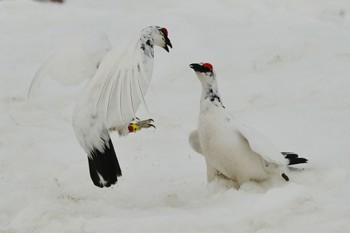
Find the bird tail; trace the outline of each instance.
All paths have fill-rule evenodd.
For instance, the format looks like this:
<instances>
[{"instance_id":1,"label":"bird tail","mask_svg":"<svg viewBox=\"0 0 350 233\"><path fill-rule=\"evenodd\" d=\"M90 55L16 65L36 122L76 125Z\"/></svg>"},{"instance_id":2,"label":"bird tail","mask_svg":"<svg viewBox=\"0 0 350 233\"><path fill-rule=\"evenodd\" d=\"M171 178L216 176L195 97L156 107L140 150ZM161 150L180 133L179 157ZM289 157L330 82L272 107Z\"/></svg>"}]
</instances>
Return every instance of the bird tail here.
<instances>
[{"instance_id":1,"label":"bird tail","mask_svg":"<svg viewBox=\"0 0 350 233\"><path fill-rule=\"evenodd\" d=\"M119 164L111 139L109 138L105 145L103 153L95 148L90 152L88 157L90 174L92 180L95 185L101 188L105 187L109 187L117 182L118 177L122 176L122 173Z\"/></svg>"},{"instance_id":2,"label":"bird tail","mask_svg":"<svg viewBox=\"0 0 350 233\"><path fill-rule=\"evenodd\" d=\"M281 152L284 157L289 160L289 164L287 165L293 165L303 163L307 163L308 161L308 159L304 158L298 156L298 154L291 152Z\"/></svg>"}]
</instances>

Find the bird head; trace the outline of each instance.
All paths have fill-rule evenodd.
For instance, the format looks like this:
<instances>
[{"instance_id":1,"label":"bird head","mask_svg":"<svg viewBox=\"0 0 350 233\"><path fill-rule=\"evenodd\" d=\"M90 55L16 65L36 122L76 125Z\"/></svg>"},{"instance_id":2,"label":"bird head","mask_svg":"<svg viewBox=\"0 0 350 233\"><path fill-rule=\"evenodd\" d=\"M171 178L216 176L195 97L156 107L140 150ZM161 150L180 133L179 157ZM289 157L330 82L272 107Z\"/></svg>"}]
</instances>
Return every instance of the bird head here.
<instances>
[{"instance_id":1,"label":"bird head","mask_svg":"<svg viewBox=\"0 0 350 233\"><path fill-rule=\"evenodd\" d=\"M165 49L168 53L169 51L168 45L171 49L172 47L172 45L168 37L168 31L166 28L158 26L151 26L144 28L141 32L141 41L153 47L153 45L156 45L160 47Z\"/></svg>"},{"instance_id":2,"label":"bird head","mask_svg":"<svg viewBox=\"0 0 350 233\"><path fill-rule=\"evenodd\" d=\"M201 63L194 63L190 64L190 68L192 68L196 73L199 79L203 84L205 83L210 84L214 82L215 82L215 74L213 70L213 66L209 63L205 63L203 62Z\"/></svg>"},{"instance_id":3,"label":"bird head","mask_svg":"<svg viewBox=\"0 0 350 233\"><path fill-rule=\"evenodd\" d=\"M172 45L168 37L168 31L166 28L158 26L151 26L144 28L141 32L141 41L153 47L153 45L156 45L160 47L165 49L168 53L169 51L168 45L171 49L172 47Z\"/></svg>"},{"instance_id":4,"label":"bird head","mask_svg":"<svg viewBox=\"0 0 350 233\"><path fill-rule=\"evenodd\" d=\"M215 104L215 106L225 108L222 103L220 97L220 95L218 91L218 86L215 73L214 74L213 66L209 63L193 63L189 65L196 73L197 76L201 83L202 87L202 95L201 99L204 100L209 100Z\"/></svg>"},{"instance_id":5,"label":"bird head","mask_svg":"<svg viewBox=\"0 0 350 233\"><path fill-rule=\"evenodd\" d=\"M153 34L154 44L165 49L168 53L169 51L168 45L171 49L172 47L172 45L168 37L168 30L165 28L157 26L155 26L153 32Z\"/></svg>"}]
</instances>

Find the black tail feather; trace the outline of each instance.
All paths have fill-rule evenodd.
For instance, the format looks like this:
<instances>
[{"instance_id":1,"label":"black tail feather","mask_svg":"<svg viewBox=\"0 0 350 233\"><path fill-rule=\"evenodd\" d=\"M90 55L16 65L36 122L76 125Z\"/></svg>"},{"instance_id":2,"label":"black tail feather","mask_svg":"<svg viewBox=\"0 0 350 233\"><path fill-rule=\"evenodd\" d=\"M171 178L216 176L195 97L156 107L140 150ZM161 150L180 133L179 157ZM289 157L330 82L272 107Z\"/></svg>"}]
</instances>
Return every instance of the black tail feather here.
<instances>
[{"instance_id":1,"label":"black tail feather","mask_svg":"<svg viewBox=\"0 0 350 233\"><path fill-rule=\"evenodd\" d=\"M289 164L287 165L293 165L303 163L307 163L308 161L308 159L302 158L298 156L298 154L291 152L281 152L284 157L289 160Z\"/></svg>"},{"instance_id":2,"label":"black tail feather","mask_svg":"<svg viewBox=\"0 0 350 233\"><path fill-rule=\"evenodd\" d=\"M110 137L107 143L107 140L105 146L103 153L96 149L93 149L88 157L89 163L90 176L94 184L99 187L109 187L117 182L118 177L122 176L122 174L117 157L116 156L114 148Z\"/></svg>"}]
</instances>

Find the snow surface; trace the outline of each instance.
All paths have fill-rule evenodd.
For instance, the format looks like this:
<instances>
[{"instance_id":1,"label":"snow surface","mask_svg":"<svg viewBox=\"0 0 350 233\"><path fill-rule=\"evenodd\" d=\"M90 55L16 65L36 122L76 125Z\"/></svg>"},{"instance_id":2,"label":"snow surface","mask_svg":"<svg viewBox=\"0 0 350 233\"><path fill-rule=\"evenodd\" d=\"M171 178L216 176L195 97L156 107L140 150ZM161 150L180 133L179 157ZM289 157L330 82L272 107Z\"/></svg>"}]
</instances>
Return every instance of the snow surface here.
<instances>
[{"instance_id":1,"label":"snow surface","mask_svg":"<svg viewBox=\"0 0 350 233\"><path fill-rule=\"evenodd\" d=\"M346 0L260 0L246 1L240 0L160 1L67 0L66 4L41 3L34 1L0 1L0 102L0 232L12 233L23 232L99 232L139 232L165 233L176 232L295 233L334 233L350 231L350 156L350 64L350 2ZM167 26L174 49L168 54L163 49L156 48L154 74L150 89L146 95L150 114L140 108L140 118L154 117L157 130L144 130L137 134L122 138L112 135L124 175L117 185L109 189L97 189L90 180L86 155L77 142L71 126L71 111L81 86L68 88L49 81L44 83L31 101L27 102L27 90L36 71L48 56L65 42L84 33L104 31L114 46L128 34L137 33L147 25ZM226 107L244 122L261 131L282 150L296 152L310 161L303 169L289 171L290 182L273 181L262 184L246 183L240 190L228 189L222 184L206 184L206 172L204 158L192 151L188 143L188 134L196 127L201 87L193 71L188 66L192 62L210 61L216 70L223 102Z\"/></svg>"}]
</instances>

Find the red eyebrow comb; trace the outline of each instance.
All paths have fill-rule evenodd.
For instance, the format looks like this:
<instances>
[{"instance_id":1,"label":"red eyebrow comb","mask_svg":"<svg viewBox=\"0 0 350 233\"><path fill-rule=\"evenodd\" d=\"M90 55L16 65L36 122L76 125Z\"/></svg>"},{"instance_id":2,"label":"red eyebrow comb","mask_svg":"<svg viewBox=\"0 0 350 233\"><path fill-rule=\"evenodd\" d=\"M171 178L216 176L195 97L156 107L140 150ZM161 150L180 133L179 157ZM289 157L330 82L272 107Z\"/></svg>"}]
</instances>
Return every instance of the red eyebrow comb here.
<instances>
[{"instance_id":1,"label":"red eyebrow comb","mask_svg":"<svg viewBox=\"0 0 350 233\"><path fill-rule=\"evenodd\" d=\"M213 66L209 63L203 63L202 66L209 69L211 71L213 71Z\"/></svg>"},{"instance_id":2,"label":"red eyebrow comb","mask_svg":"<svg viewBox=\"0 0 350 233\"><path fill-rule=\"evenodd\" d=\"M168 36L168 32L166 28L161 28L161 30L165 36Z\"/></svg>"}]
</instances>

